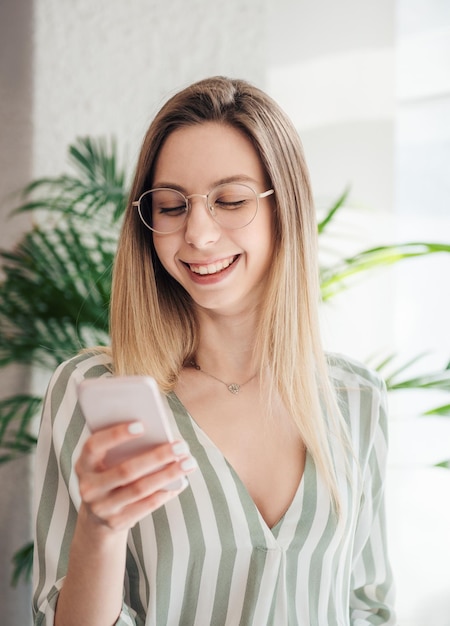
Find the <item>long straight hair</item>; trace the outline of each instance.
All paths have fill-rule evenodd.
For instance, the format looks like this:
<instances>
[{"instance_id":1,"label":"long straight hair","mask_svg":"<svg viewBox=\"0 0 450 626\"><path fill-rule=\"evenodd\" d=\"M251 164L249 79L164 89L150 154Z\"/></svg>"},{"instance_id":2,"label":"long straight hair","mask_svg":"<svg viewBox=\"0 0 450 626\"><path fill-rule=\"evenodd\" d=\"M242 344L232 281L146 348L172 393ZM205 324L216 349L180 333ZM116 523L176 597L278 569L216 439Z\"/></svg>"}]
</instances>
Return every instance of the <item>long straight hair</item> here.
<instances>
[{"instance_id":1,"label":"long straight hair","mask_svg":"<svg viewBox=\"0 0 450 626\"><path fill-rule=\"evenodd\" d=\"M329 489L334 504L339 510L339 499L332 452L337 442L346 442L344 423L329 379L327 364L320 340L318 307L320 298L317 253L317 226L309 176L299 136L288 117L268 95L245 81L214 77L193 84L172 97L156 115L143 141L119 242L113 275L110 324L112 356L115 374L151 374L166 393L173 389L183 365L194 358L198 343L198 332L193 301L183 288L163 268L155 252L151 232L142 225L136 210L131 203L152 186L156 161L165 140L175 129L210 122L229 125L243 132L252 142L261 160L274 193L274 256L267 285L265 302L260 314L255 350L261 364L261 375L270 368L272 386L268 393L278 392L297 427L304 443Z\"/></svg>"}]
</instances>

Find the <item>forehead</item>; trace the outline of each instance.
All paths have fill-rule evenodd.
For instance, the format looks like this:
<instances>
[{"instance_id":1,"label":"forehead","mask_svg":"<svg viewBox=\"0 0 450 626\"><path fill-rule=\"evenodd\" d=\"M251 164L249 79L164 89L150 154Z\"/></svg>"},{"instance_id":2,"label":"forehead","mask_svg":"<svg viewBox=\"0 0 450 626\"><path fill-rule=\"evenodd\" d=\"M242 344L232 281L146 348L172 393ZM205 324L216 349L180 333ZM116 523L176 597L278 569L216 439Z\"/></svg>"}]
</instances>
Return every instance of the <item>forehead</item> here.
<instances>
[{"instance_id":1,"label":"forehead","mask_svg":"<svg viewBox=\"0 0 450 626\"><path fill-rule=\"evenodd\" d=\"M157 158L154 173L153 186L173 182L189 191L193 188L196 193L201 193L222 180L234 177L238 178L244 176L264 184L266 177L260 157L254 145L244 132L230 125L212 122L207 122L200 124L180 128L172 132L165 141Z\"/></svg>"}]
</instances>

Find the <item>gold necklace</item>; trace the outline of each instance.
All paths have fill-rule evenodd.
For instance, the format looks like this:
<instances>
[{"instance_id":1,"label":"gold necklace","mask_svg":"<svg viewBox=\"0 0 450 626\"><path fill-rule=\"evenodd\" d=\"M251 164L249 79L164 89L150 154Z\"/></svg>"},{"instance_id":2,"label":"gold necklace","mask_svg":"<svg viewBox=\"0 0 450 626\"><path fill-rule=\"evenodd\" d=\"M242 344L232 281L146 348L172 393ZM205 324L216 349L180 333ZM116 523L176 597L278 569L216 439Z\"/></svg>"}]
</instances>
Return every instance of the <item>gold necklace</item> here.
<instances>
[{"instance_id":1,"label":"gold necklace","mask_svg":"<svg viewBox=\"0 0 450 626\"><path fill-rule=\"evenodd\" d=\"M225 385L229 392L236 395L240 392L241 388L250 382L256 377L257 373L256 373L249 379L243 383L239 384L234 382L229 384L215 376L207 372L200 367L195 361L191 361L189 364L197 370L210 377Z\"/></svg>"}]
</instances>

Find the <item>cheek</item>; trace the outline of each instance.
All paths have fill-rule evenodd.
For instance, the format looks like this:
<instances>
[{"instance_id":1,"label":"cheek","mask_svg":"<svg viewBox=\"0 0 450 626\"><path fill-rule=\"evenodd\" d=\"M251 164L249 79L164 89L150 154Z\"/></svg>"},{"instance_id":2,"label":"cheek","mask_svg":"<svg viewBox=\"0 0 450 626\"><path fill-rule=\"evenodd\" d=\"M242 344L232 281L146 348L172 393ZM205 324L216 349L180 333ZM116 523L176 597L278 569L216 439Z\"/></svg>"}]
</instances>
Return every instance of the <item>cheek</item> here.
<instances>
[{"instance_id":1,"label":"cheek","mask_svg":"<svg viewBox=\"0 0 450 626\"><path fill-rule=\"evenodd\" d=\"M254 235L255 246L262 258L266 260L271 258L274 252L275 244L275 235L272 215L266 215Z\"/></svg>"},{"instance_id":2,"label":"cheek","mask_svg":"<svg viewBox=\"0 0 450 626\"><path fill-rule=\"evenodd\" d=\"M174 244L169 237L159 237L156 235L154 235L153 240L154 248L157 256L160 262L167 271L171 274L173 274L175 267L175 263L174 259L175 253L175 248Z\"/></svg>"}]
</instances>

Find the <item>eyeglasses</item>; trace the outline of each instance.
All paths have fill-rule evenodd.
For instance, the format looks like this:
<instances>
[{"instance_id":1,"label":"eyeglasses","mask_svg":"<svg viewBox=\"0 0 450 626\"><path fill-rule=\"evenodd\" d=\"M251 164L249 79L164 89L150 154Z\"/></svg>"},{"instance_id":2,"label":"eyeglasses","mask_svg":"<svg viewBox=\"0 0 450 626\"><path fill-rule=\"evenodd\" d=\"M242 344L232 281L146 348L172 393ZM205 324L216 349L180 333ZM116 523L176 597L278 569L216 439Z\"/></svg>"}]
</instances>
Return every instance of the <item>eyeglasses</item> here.
<instances>
[{"instance_id":1,"label":"eyeglasses","mask_svg":"<svg viewBox=\"0 0 450 626\"><path fill-rule=\"evenodd\" d=\"M132 202L132 206L137 208L140 217L145 226L156 233L163 234L173 233L182 228L186 222L191 206L190 200L195 197L205 198L208 211L211 217L223 228L233 230L243 228L252 222L258 212L259 198L264 198L274 193L273 189L258 194L248 185L240 183L226 183L218 185L207 194L192 194L187 196L176 190L168 188L156 188L144 192L137 201Z\"/></svg>"}]
</instances>

